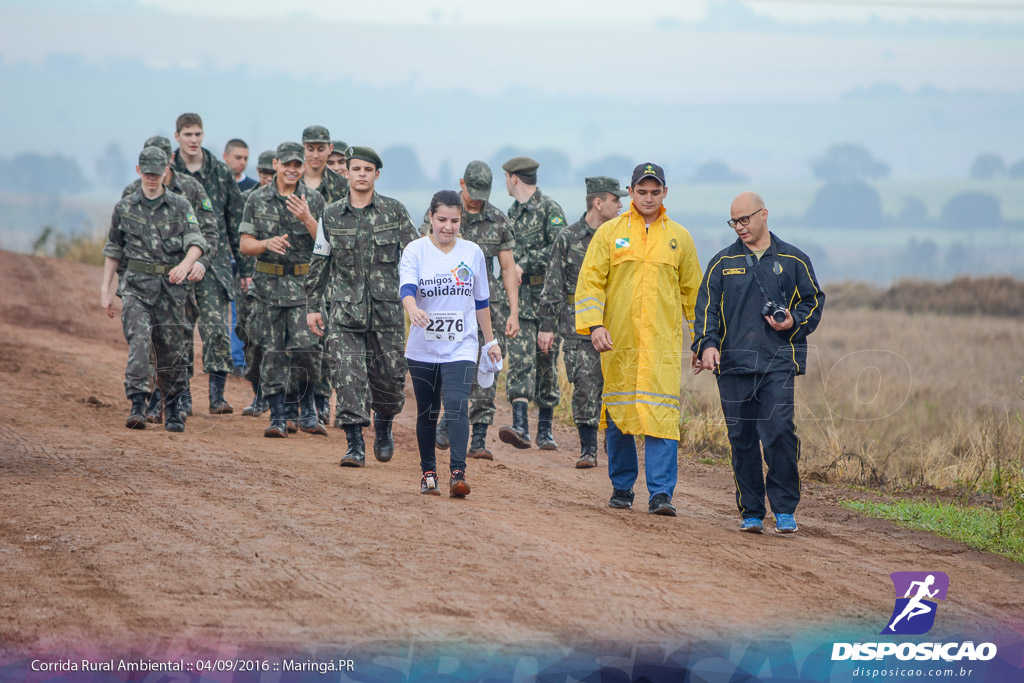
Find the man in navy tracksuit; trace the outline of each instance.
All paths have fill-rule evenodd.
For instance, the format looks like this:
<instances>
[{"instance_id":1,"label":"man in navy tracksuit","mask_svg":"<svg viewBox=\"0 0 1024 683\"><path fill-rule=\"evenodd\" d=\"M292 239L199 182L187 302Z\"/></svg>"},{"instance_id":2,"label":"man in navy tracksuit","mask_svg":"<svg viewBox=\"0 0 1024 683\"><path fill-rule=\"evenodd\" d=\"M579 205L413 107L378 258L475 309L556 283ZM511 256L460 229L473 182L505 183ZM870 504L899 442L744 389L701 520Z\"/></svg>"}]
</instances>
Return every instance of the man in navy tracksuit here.
<instances>
[{"instance_id":1,"label":"man in navy tracksuit","mask_svg":"<svg viewBox=\"0 0 1024 683\"><path fill-rule=\"evenodd\" d=\"M731 445L737 504L742 516L741 531L762 534L766 492L774 515L778 534L798 531L794 515L800 496L798 463L799 445L793 420L794 394L793 377L806 372L807 338L820 322L825 296L818 285L810 260L803 252L768 232L767 211L760 196L747 191L732 201L730 226L735 229L739 239L711 259L698 293L692 350L700 361L694 371L713 370L717 376L722 406ZM768 467L767 477L762 476L761 447Z\"/></svg>"}]
</instances>

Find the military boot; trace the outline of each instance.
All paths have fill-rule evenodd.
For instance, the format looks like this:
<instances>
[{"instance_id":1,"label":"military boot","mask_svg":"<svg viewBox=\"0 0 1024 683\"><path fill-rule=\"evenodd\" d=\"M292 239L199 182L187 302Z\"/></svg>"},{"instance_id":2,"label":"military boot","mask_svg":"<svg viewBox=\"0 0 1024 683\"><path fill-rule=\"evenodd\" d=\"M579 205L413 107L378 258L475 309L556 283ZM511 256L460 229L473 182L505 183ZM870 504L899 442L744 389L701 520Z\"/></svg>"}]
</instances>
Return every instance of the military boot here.
<instances>
[{"instance_id":1,"label":"military boot","mask_svg":"<svg viewBox=\"0 0 1024 683\"><path fill-rule=\"evenodd\" d=\"M329 411L330 397L317 394L314 397L315 407L320 423L325 426L330 424L330 413Z\"/></svg>"},{"instance_id":2,"label":"military boot","mask_svg":"<svg viewBox=\"0 0 1024 683\"><path fill-rule=\"evenodd\" d=\"M301 394L300 403L301 416L298 423L300 429L304 432L316 435L327 436L327 429L320 422L319 415L316 408L315 397L311 386L307 386Z\"/></svg>"},{"instance_id":3,"label":"military boot","mask_svg":"<svg viewBox=\"0 0 1024 683\"><path fill-rule=\"evenodd\" d=\"M165 430L171 432L185 432L185 426L186 414L183 407L183 400L184 394L179 394L172 397L165 397L165 418L164 422Z\"/></svg>"},{"instance_id":4,"label":"military boot","mask_svg":"<svg viewBox=\"0 0 1024 683\"><path fill-rule=\"evenodd\" d=\"M580 456L575 465L577 469L593 468L597 466L597 454L598 450L597 439L597 427L588 425L576 425L579 433L581 447Z\"/></svg>"},{"instance_id":5,"label":"military boot","mask_svg":"<svg viewBox=\"0 0 1024 683\"><path fill-rule=\"evenodd\" d=\"M536 442L539 450L557 450L558 446L553 437L552 430L553 408L540 408L538 413L537 434Z\"/></svg>"},{"instance_id":6,"label":"military boot","mask_svg":"<svg viewBox=\"0 0 1024 683\"><path fill-rule=\"evenodd\" d=\"M299 395L296 393L289 393L285 395L285 414L287 429L288 433L295 433L298 431L299 411Z\"/></svg>"},{"instance_id":7,"label":"military boot","mask_svg":"<svg viewBox=\"0 0 1024 683\"><path fill-rule=\"evenodd\" d=\"M190 388L186 388L184 392L180 395L180 399L178 402L179 409L185 417L193 415L192 397ZM165 414L166 412L166 404L165 406Z\"/></svg>"},{"instance_id":8,"label":"military boot","mask_svg":"<svg viewBox=\"0 0 1024 683\"><path fill-rule=\"evenodd\" d=\"M286 438L288 433L285 418L284 393L280 392L266 397L270 411L270 424L265 430L264 437L269 438Z\"/></svg>"},{"instance_id":9,"label":"military boot","mask_svg":"<svg viewBox=\"0 0 1024 683\"><path fill-rule=\"evenodd\" d=\"M374 417L374 428L375 432L374 453L375 458L380 462L388 462L392 458L394 450L394 443L392 433L393 416L384 416L375 412Z\"/></svg>"},{"instance_id":10,"label":"military boot","mask_svg":"<svg viewBox=\"0 0 1024 683\"><path fill-rule=\"evenodd\" d=\"M446 411L440 418L437 425L435 435L435 446L437 449L446 450L450 448L447 420L448 415Z\"/></svg>"},{"instance_id":11,"label":"military boot","mask_svg":"<svg viewBox=\"0 0 1024 683\"><path fill-rule=\"evenodd\" d=\"M251 403L243 409L241 414L244 416L258 417L260 413L257 412L260 403L263 399L259 382L254 379L251 383L254 393L254 397Z\"/></svg>"},{"instance_id":12,"label":"military boot","mask_svg":"<svg viewBox=\"0 0 1024 683\"><path fill-rule=\"evenodd\" d=\"M504 426L499 430L499 437L502 442L510 444L519 449L526 449L531 448L531 444L528 427L528 402L525 400L517 400L512 402L513 416L513 423L512 427Z\"/></svg>"},{"instance_id":13,"label":"military boot","mask_svg":"<svg viewBox=\"0 0 1024 683\"><path fill-rule=\"evenodd\" d=\"M163 420L164 407L162 394L159 389L155 389L150 396L149 401L146 407L146 421L152 424L162 424Z\"/></svg>"},{"instance_id":14,"label":"military boot","mask_svg":"<svg viewBox=\"0 0 1024 683\"><path fill-rule=\"evenodd\" d=\"M143 393L135 393L130 398L132 405L130 413L125 425L127 429L145 429L147 425L146 413L147 401L147 395Z\"/></svg>"},{"instance_id":15,"label":"military boot","mask_svg":"<svg viewBox=\"0 0 1024 683\"><path fill-rule=\"evenodd\" d=\"M365 444L363 438L362 429L362 425L345 425L345 429L348 445L347 451L341 460L340 465L344 467L361 467L365 466Z\"/></svg>"},{"instance_id":16,"label":"military boot","mask_svg":"<svg viewBox=\"0 0 1024 683\"><path fill-rule=\"evenodd\" d=\"M209 374L209 413L218 415L223 414L233 414L233 407L224 399L224 393L226 381L226 372L213 372Z\"/></svg>"},{"instance_id":17,"label":"military boot","mask_svg":"<svg viewBox=\"0 0 1024 683\"><path fill-rule=\"evenodd\" d=\"M489 425L480 423L472 425L472 435L469 449L467 453L467 457L480 459L493 460L493 454L486 448L486 436Z\"/></svg>"}]
</instances>

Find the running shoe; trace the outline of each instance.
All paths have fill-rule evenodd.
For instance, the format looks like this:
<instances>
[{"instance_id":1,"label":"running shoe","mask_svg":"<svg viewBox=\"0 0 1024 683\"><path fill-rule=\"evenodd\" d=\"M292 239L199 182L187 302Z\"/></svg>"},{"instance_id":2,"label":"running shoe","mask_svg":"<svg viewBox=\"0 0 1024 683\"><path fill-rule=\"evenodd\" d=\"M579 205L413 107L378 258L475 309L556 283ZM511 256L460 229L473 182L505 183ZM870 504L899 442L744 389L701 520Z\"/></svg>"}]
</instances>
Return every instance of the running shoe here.
<instances>
[{"instance_id":1,"label":"running shoe","mask_svg":"<svg viewBox=\"0 0 1024 683\"><path fill-rule=\"evenodd\" d=\"M741 523L740 530L744 532L756 534L763 534L763 523L761 519L755 518L744 518Z\"/></svg>"},{"instance_id":2,"label":"running shoe","mask_svg":"<svg viewBox=\"0 0 1024 683\"><path fill-rule=\"evenodd\" d=\"M424 472L421 482L421 494L440 496L440 491L438 487L437 473L433 471Z\"/></svg>"},{"instance_id":3,"label":"running shoe","mask_svg":"<svg viewBox=\"0 0 1024 683\"><path fill-rule=\"evenodd\" d=\"M775 532L780 534L793 533L799 531L793 514L775 514L776 523Z\"/></svg>"},{"instance_id":4,"label":"running shoe","mask_svg":"<svg viewBox=\"0 0 1024 683\"><path fill-rule=\"evenodd\" d=\"M464 471L460 469L451 471L450 488L449 494L451 498L463 498L470 493L470 487L466 480Z\"/></svg>"}]
</instances>

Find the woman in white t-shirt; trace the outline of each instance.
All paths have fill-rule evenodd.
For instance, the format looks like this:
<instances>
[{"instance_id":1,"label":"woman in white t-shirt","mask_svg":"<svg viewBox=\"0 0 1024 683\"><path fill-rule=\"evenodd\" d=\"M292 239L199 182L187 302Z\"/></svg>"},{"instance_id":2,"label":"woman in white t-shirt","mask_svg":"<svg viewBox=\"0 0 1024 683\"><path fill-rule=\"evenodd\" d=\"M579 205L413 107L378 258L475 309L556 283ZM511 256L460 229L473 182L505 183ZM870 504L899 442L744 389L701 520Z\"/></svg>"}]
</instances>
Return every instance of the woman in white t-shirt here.
<instances>
[{"instance_id":1,"label":"woman in white t-shirt","mask_svg":"<svg viewBox=\"0 0 1024 683\"><path fill-rule=\"evenodd\" d=\"M478 326L485 340L484 351L493 362L500 362L502 352L494 340L491 323L486 259L476 243L458 238L463 204L458 193L444 189L433 196L428 214L431 226L429 234L410 243L404 250L400 265L400 281L402 301L412 323L406 348L406 355L417 404L417 436L422 468L421 493L439 495L435 455L435 430L442 402L448 418L451 476L448 490L451 497L464 497L471 491L465 477L465 460L469 434L468 401L477 371L478 343Z\"/></svg>"}]
</instances>

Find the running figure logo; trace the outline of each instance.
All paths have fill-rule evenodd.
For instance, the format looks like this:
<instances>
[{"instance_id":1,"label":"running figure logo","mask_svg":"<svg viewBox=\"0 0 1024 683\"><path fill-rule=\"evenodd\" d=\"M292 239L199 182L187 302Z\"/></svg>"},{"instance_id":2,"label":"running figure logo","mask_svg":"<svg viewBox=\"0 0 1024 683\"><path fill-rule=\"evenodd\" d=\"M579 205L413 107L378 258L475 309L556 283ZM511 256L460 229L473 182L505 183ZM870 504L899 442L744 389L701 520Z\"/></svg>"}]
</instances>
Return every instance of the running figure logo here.
<instances>
[{"instance_id":1,"label":"running figure logo","mask_svg":"<svg viewBox=\"0 0 1024 683\"><path fill-rule=\"evenodd\" d=\"M897 596L892 614L888 624L880 634L920 635L928 632L933 626L936 614L937 604L934 600L946 600L949 583L949 576L942 572L895 572L890 575Z\"/></svg>"}]
</instances>

